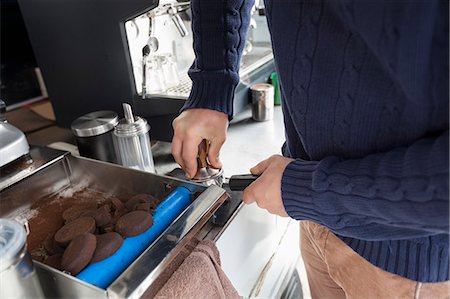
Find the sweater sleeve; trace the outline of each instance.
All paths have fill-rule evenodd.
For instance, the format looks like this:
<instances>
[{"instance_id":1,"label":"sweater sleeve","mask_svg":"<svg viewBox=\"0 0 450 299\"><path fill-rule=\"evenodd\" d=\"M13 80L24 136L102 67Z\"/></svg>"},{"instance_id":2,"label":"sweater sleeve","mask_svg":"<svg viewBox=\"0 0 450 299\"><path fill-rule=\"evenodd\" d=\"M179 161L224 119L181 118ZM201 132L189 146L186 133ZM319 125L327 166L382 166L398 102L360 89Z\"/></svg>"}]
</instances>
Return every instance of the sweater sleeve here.
<instances>
[{"instance_id":1,"label":"sweater sleeve","mask_svg":"<svg viewBox=\"0 0 450 299\"><path fill-rule=\"evenodd\" d=\"M310 220L323 225L340 235L368 240L389 240L422 237L442 233L449 234L449 139L447 130L437 137L421 139L408 147L397 148L387 152L373 154L363 158L345 160L334 157L328 157L320 161L311 161L295 160L286 167L282 179L282 195L284 206L289 216L298 220Z\"/></svg>"},{"instance_id":2,"label":"sweater sleeve","mask_svg":"<svg viewBox=\"0 0 450 299\"><path fill-rule=\"evenodd\" d=\"M247 32L250 19L250 12L254 1L240 0L227 0L223 1L213 0L191 0L192 26L194 45L195 59L188 73L192 81L192 87L189 97L182 110L193 108L206 108L226 113L231 120L233 113L233 100L235 88L239 82L239 68L242 51L245 45Z\"/></svg>"}]
</instances>

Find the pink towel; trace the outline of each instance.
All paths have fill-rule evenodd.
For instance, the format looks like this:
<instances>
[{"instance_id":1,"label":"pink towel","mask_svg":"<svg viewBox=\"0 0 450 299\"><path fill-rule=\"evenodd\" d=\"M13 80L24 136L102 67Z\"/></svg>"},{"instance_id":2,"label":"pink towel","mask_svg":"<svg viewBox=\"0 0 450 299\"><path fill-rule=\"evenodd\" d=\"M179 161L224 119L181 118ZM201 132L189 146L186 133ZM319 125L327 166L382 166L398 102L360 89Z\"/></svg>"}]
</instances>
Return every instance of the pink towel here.
<instances>
[{"instance_id":1,"label":"pink towel","mask_svg":"<svg viewBox=\"0 0 450 299\"><path fill-rule=\"evenodd\" d=\"M159 291L156 295L156 298L221 298L225 299L234 298L241 298L221 268L219 252L214 242L210 241L200 241L196 247L173 274L163 287Z\"/></svg>"}]
</instances>

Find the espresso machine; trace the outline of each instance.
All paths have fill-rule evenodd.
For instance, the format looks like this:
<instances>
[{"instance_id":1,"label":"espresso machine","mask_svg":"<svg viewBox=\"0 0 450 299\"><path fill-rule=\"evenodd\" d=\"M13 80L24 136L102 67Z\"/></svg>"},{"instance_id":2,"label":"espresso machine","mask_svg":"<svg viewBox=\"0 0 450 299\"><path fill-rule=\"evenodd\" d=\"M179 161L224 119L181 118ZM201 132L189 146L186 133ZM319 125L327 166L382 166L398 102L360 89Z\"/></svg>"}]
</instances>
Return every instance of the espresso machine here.
<instances>
[{"instance_id":1,"label":"espresso machine","mask_svg":"<svg viewBox=\"0 0 450 299\"><path fill-rule=\"evenodd\" d=\"M70 127L71 122L80 116L93 111L104 110L122 111L121 104L126 101L132 105L136 114L146 118L151 128L151 138L157 140L170 141L173 134L171 122L178 115L190 92L191 84L187 71L194 59L192 40L190 2L183 0L159 0L111 1L98 0L66 2L62 3L42 0L18 0L33 49L55 111L56 119L59 126ZM269 34L263 10L256 0L240 70L241 81L235 91L234 106L235 113L242 111L249 103L249 86L254 83L266 82L274 69L273 58Z\"/></svg>"},{"instance_id":2,"label":"espresso machine","mask_svg":"<svg viewBox=\"0 0 450 299\"><path fill-rule=\"evenodd\" d=\"M6 111L6 106L4 102L0 99L0 171L5 169L9 165L14 162L18 160L26 160L28 156L29 150L29 145L25 136L24 133L14 126L8 123L4 115ZM2 185L2 181L0 179L0 186Z\"/></svg>"}]
</instances>

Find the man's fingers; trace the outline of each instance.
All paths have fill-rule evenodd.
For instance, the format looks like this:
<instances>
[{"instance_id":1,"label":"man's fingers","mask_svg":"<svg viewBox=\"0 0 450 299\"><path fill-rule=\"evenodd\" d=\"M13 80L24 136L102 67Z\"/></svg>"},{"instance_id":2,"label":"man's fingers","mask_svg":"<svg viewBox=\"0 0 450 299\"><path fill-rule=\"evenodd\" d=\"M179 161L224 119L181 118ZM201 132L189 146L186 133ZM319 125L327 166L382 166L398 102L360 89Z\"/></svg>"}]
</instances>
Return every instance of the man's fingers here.
<instances>
[{"instance_id":1,"label":"man's fingers","mask_svg":"<svg viewBox=\"0 0 450 299\"><path fill-rule=\"evenodd\" d=\"M243 202L246 204L250 204L254 202L255 202L256 198L254 192L254 187L253 189L251 185L254 184L255 182L248 186L248 187L244 189L243 194Z\"/></svg>"},{"instance_id":2,"label":"man's fingers","mask_svg":"<svg viewBox=\"0 0 450 299\"><path fill-rule=\"evenodd\" d=\"M270 164L270 158L267 159L260 162L255 166L250 169L250 172L254 175L261 175L267 168Z\"/></svg>"},{"instance_id":3,"label":"man's fingers","mask_svg":"<svg viewBox=\"0 0 450 299\"><path fill-rule=\"evenodd\" d=\"M221 141L216 140L212 140L210 144L208 155L208 160L211 165L215 168L218 169L222 168L222 164L219 159L219 156L220 150L225 141L226 140L219 140Z\"/></svg>"},{"instance_id":4,"label":"man's fingers","mask_svg":"<svg viewBox=\"0 0 450 299\"><path fill-rule=\"evenodd\" d=\"M257 191L261 186L262 181L262 177L259 177L246 188L244 189L243 194L243 199L244 203L249 204L250 204L258 200L260 196Z\"/></svg>"},{"instance_id":5,"label":"man's fingers","mask_svg":"<svg viewBox=\"0 0 450 299\"><path fill-rule=\"evenodd\" d=\"M175 135L172 141L172 154L175 160L181 167L181 168L185 168L184 167L183 161L181 157L182 146L182 142L180 138L179 138Z\"/></svg>"},{"instance_id":6,"label":"man's fingers","mask_svg":"<svg viewBox=\"0 0 450 299\"><path fill-rule=\"evenodd\" d=\"M195 176L197 169L197 162L198 146L202 140L202 138L198 137L199 138L194 138L184 139L182 146L182 159L184 167L183 169L185 170L188 176L188 178L192 178Z\"/></svg>"}]
</instances>

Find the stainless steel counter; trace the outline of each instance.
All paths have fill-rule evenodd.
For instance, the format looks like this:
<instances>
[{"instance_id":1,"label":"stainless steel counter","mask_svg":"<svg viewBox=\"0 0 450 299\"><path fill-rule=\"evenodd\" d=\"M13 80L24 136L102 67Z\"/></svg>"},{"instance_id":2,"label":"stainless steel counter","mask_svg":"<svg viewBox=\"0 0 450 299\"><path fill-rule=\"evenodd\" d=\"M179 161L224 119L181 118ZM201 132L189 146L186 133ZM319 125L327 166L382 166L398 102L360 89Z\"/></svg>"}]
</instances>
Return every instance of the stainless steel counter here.
<instances>
[{"instance_id":1,"label":"stainless steel counter","mask_svg":"<svg viewBox=\"0 0 450 299\"><path fill-rule=\"evenodd\" d=\"M272 215L261 209L255 204L243 205L216 242L221 254L222 267L240 294L245 297L274 298L280 297L288 281L296 268L299 257L299 238L298 225L296 221ZM235 174L248 173L251 167L274 154L280 154L282 145L285 139L283 117L281 107L275 107L273 120L262 122L252 121L250 109L238 115L229 128L227 140L222 150L221 159L224 166L225 177ZM301 292L296 293L301 297Z\"/></svg>"}]
</instances>

